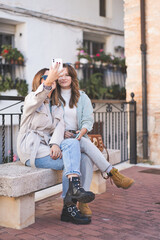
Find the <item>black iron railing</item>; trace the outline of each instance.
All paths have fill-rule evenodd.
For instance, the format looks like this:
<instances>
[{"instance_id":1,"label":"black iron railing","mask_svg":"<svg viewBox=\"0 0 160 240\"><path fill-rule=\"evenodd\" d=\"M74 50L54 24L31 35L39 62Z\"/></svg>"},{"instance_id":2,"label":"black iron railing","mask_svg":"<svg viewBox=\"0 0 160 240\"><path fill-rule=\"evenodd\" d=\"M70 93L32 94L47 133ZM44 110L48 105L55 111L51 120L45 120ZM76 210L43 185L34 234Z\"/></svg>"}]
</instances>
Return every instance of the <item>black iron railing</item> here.
<instances>
[{"instance_id":1,"label":"black iron railing","mask_svg":"<svg viewBox=\"0 0 160 240\"><path fill-rule=\"evenodd\" d=\"M121 162L128 161L129 159L131 164L132 163L136 164L137 162L137 148L136 137L137 139L136 132L136 103L133 98L135 94L131 94L132 99L130 102L126 102L120 101L119 104L110 101L105 103L98 108L96 108L97 102L96 104L93 100L94 114L94 125L93 129L91 133L97 134L101 134L103 138L104 143L107 148L110 149L120 150L121 158Z\"/></svg>"},{"instance_id":2,"label":"black iron railing","mask_svg":"<svg viewBox=\"0 0 160 240\"><path fill-rule=\"evenodd\" d=\"M5 101L7 101L9 104L7 106L1 107L0 112L0 136L1 134L0 141L0 145L1 145L0 149L1 155L0 159L0 163L10 162L14 160L16 155L16 142L19 126L20 128L21 115L22 113L21 108L23 104L20 104L24 101L24 97L8 96L0 96L0 99L1 103ZM17 109L17 113L13 112L12 111L11 109L17 105L18 106ZM13 101L11 105L9 101ZM9 111L9 112L6 111L10 110Z\"/></svg>"},{"instance_id":3,"label":"black iron railing","mask_svg":"<svg viewBox=\"0 0 160 240\"><path fill-rule=\"evenodd\" d=\"M93 129L91 133L100 134L102 135L104 143L108 149L114 149L120 151L121 158L120 162L122 162L130 160L131 163L137 163L136 125L136 103L133 98L135 94L131 94L132 98L130 102L120 101L112 101L102 100L100 106L98 101L92 101L94 109L94 125ZM1 123L0 128L1 140L2 160L1 162L8 162L14 160L14 154L16 150L16 139L21 119L21 110L23 103L19 108L19 112L15 113L1 113L2 108L0 111L0 118ZM13 105L21 103L25 99L22 97L5 97L0 96L0 100L8 99L17 100L19 101Z\"/></svg>"}]
</instances>

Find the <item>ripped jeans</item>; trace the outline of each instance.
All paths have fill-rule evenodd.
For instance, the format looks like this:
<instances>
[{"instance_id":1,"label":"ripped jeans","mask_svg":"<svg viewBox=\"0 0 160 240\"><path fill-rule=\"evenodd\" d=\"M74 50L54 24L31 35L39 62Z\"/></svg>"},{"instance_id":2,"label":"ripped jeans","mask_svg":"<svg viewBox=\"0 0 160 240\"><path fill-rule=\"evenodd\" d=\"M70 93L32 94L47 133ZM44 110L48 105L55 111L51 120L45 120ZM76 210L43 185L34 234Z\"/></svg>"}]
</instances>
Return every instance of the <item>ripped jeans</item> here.
<instances>
[{"instance_id":1,"label":"ripped jeans","mask_svg":"<svg viewBox=\"0 0 160 240\"><path fill-rule=\"evenodd\" d=\"M60 148L62 152L62 156L63 155L61 159L59 158L55 160L54 160L48 155L44 157L35 159L35 166L38 168L47 168L57 170L61 170L65 168L65 176L67 176L69 174L75 174L80 175L80 162L81 158L80 145L79 141L76 139L69 138L62 141L61 145L60 143ZM28 166L30 166L30 160L27 160L25 165Z\"/></svg>"}]
</instances>

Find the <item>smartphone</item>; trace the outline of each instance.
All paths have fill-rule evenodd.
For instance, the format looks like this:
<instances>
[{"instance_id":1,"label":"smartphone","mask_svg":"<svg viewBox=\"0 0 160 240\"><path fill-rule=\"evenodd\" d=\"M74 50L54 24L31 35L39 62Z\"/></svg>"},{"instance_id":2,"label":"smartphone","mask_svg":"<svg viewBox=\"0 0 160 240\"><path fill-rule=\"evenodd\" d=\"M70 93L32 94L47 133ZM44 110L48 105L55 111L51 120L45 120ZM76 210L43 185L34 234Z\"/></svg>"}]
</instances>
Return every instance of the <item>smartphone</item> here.
<instances>
[{"instance_id":1,"label":"smartphone","mask_svg":"<svg viewBox=\"0 0 160 240\"><path fill-rule=\"evenodd\" d=\"M53 69L55 65L58 61L59 64L59 68L58 71L61 71L63 68L63 63L61 58L56 58L54 59L53 57L52 61L52 65Z\"/></svg>"},{"instance_id":2,"label":"smartphone","mask_svg":"<svg viewBox=\"0 0 160 240\"><path fill-rule=\"evenodd\" d=\"M76 136L75 138L78 138L81 132L79 132Z\"/></svg>"}]
</instances>

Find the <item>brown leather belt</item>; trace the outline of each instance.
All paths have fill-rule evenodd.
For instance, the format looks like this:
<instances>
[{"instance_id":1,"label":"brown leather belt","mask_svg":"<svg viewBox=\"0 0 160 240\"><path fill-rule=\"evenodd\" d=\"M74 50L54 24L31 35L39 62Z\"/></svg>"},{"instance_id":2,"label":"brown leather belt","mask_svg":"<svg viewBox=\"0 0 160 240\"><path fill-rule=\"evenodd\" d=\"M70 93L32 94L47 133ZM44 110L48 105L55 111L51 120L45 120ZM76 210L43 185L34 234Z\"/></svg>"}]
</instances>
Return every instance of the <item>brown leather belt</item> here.
<instances>
[{"instance_id":1,"label":"brown leather belt","mask_svg":"<svg viewBox=\"0 0 160 240\"><path fill-rule=\"evenodd\" d=\"M66 130L66 131L76 134L76 130Z\"/></svg>"}]
</instances>

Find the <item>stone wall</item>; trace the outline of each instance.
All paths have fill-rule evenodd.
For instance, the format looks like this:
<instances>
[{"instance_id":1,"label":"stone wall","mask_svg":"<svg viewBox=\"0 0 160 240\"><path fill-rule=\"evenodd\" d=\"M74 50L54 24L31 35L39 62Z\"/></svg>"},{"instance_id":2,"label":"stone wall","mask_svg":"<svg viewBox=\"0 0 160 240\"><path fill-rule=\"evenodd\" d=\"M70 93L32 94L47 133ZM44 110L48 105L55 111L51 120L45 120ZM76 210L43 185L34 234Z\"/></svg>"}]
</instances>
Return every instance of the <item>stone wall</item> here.
<instances>
[{"instance_id":1,"label":"stone wall","mask_svg":"<svg viewBox=\"0 0 160 240\"><path fill-rule=\"evenodd\" d=\"M154 1L154 5L152 0L146 0L146 32L147 54L147 91L148 113L148 148L149 160L156 164L160 164L160 103L159 105L160 97L160 24L159 26L160 18L160 1ZM125 43L125 52L127 64L127 79L126 83L127 93L127 99L130 100L130 93L133 92L135 93L135 99L137 102L137 152L139 160L143 157L143 150L142 119L142 84L141 61L141 55L140 46L141 42L140 21L140 0L124 0L124 15Z\"/></svg>"}]
</instances>

